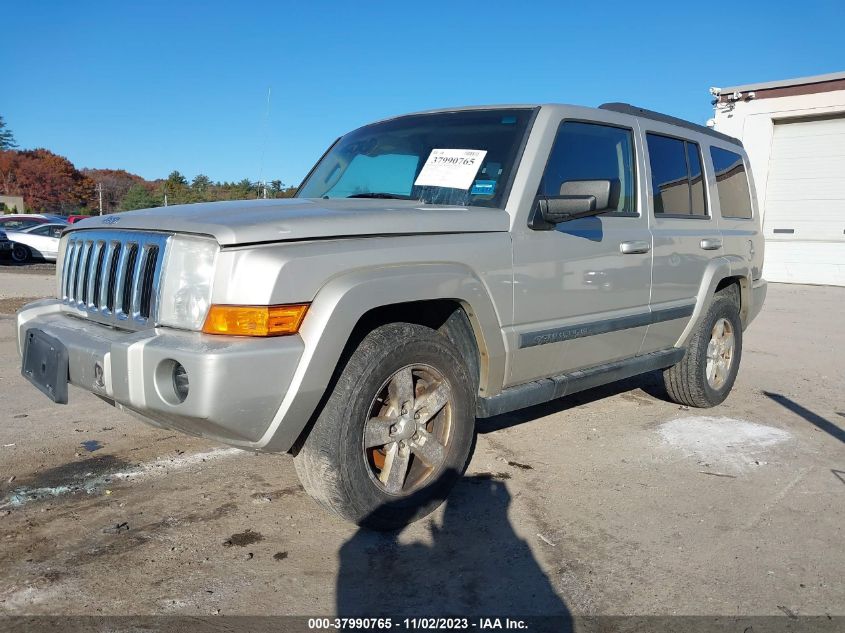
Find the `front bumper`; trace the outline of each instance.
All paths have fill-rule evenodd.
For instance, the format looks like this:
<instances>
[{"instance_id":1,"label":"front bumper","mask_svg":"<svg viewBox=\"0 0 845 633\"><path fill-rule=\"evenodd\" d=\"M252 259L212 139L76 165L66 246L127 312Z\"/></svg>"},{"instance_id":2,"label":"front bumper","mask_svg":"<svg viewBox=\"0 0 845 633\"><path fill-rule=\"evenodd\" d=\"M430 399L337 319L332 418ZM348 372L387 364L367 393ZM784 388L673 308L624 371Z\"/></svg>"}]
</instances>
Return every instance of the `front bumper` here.
<instances>
[{"instance_id":1,"label":"front bumper","mask_svg":"<svg viewBox=\"0 0 845 633\"><path fill-rule=\"evenodd\" d=\"M216 336L165 328L128 332L65 314L58 300L45 300L27 305L17 316L18 351L22 354L22 343L29 328L37 328L58 339L68 350L70 383L139 415L156 425L246 448L260 448L289 387L305 347L299 335L264 339ZM184 402L177 403L172 390L172 372L173 360L185 367L189 381L189 392Z\"/></svg>"}]
</instances>

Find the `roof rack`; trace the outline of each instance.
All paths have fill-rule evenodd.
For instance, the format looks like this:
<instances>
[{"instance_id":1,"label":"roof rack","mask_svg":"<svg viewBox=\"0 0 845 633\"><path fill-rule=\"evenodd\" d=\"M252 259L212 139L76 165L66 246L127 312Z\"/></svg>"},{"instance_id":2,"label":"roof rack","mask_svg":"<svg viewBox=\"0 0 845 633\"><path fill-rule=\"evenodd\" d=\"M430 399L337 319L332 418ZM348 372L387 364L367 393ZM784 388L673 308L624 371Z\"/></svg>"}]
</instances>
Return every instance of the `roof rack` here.
<instances>
[{"instance_id":1,"label":"roof rack","mask_svg":"<svg viewBox=\"0 0 845 633\"><path fill-rule=\"evenodd\" d=\"M687 129L710 136L742 146L742 142L738 139L717 131L705 126L700 125L678 118L635 106L625 103L614 102L602 104L598 107L602 109L653 120Z\"/></svg>"}]
</instances>

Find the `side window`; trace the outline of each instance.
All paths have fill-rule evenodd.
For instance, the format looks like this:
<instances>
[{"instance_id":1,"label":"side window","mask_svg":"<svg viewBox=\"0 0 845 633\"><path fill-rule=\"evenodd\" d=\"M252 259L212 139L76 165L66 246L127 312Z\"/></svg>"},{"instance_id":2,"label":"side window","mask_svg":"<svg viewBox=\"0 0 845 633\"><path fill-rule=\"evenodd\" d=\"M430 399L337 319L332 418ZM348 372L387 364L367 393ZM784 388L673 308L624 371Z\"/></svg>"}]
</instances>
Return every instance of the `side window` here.
<instances>
[{"instance_id":1,"label":"side window","mask_svg":"<svg viewBox=\"0 0 845 633\"><path fill-rule=\"evenodd\" d=\"M651 184L655 214L675 215L694 217L706 217L707 213L700 147L696 143L651 133L647 133L647 139L651 169Z\"/></svg>"},{"instance_id":2,"label":"side window","mask_svg":"<svg viewBox=\"0 0 845 633\"><path fill-rule=\"evenodd\" d=\"M633 164L633 139L631 130L599 124L568 121L560 125L537 195L548 197L566 195L567 183L589 180L610 180L612 197L610 207L621 213L636 213L636 200Z\"/></svg>"},{"instance_id":3,"label":"side window","mask_svg":"<svg viewBox=\"0 0 845 633\"><path fill-rule=\"evenodd\" d=\"M28 231L32 234L43 236L47 236L52 227L46 226L41 226Z\"/></svg>"},{"instance_id":4,"label":"side window","mask_svg":"<svg viewBox=\"0 0 845 633\"><path fill-rule=\"evenodd\" d=\"M748 219L752 218L752 210L749 187L744 164L740 155L717 147L710 147L710 153L713 162L722 217Z\"/></svg>"},{"instance_id":5,"label":"side window","mask_svg":"<svg viewBox=\"0 0 845 633\"><path fill-rule=\"evenodd\" d=\"M2 228L7 231L18 231L24 228L27 228L34 225L34 223L15 219L11 219L6 221L2 222Z\"/></svg>"}]
</instances>

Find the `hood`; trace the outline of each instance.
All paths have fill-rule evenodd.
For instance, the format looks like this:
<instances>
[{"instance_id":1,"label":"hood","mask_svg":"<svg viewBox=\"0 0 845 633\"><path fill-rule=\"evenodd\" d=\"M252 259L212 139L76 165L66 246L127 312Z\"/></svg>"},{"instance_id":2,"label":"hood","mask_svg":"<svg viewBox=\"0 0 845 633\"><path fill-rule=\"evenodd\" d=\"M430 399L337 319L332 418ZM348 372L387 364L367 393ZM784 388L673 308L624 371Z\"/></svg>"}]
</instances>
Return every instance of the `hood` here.
<instances>
[{"instance_id":1,"label":"hood","mask_svg":"<svg viewBox=\"0 0 845 633\"><path fill-rule=\"evenodd\" d=\"M71 225L71 231L90 229L121 229L148 230L209 235L214 237L223 246L242 244L356 236L439 233L504 232L509 231L509 216L505 211L498 209L423 204L417 201L365 199L259 199L169 206L91 218Z\"/></svg>"}]
</instances>

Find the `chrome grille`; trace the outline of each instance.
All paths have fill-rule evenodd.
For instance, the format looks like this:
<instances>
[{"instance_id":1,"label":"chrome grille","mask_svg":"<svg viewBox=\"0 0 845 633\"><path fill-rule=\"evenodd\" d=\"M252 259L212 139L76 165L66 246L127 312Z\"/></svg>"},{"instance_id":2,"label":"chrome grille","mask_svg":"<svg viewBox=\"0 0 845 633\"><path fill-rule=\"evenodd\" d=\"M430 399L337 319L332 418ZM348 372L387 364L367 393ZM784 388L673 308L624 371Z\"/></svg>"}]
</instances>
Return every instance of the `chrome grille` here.
<instances>
[{"instance_id":1,"label":"chrome grille","mask_svg":"<svg viewBox=\"0 0 845 633\"><path fill-rule=\"evenodd\" d=\"M68 311L95 321L129 329L141 329L155 325L161 271L169 235L156 232L110 231L77 231L69 234L64 254L60 290L63 303Z\"/></svg>"}]
</instances>

